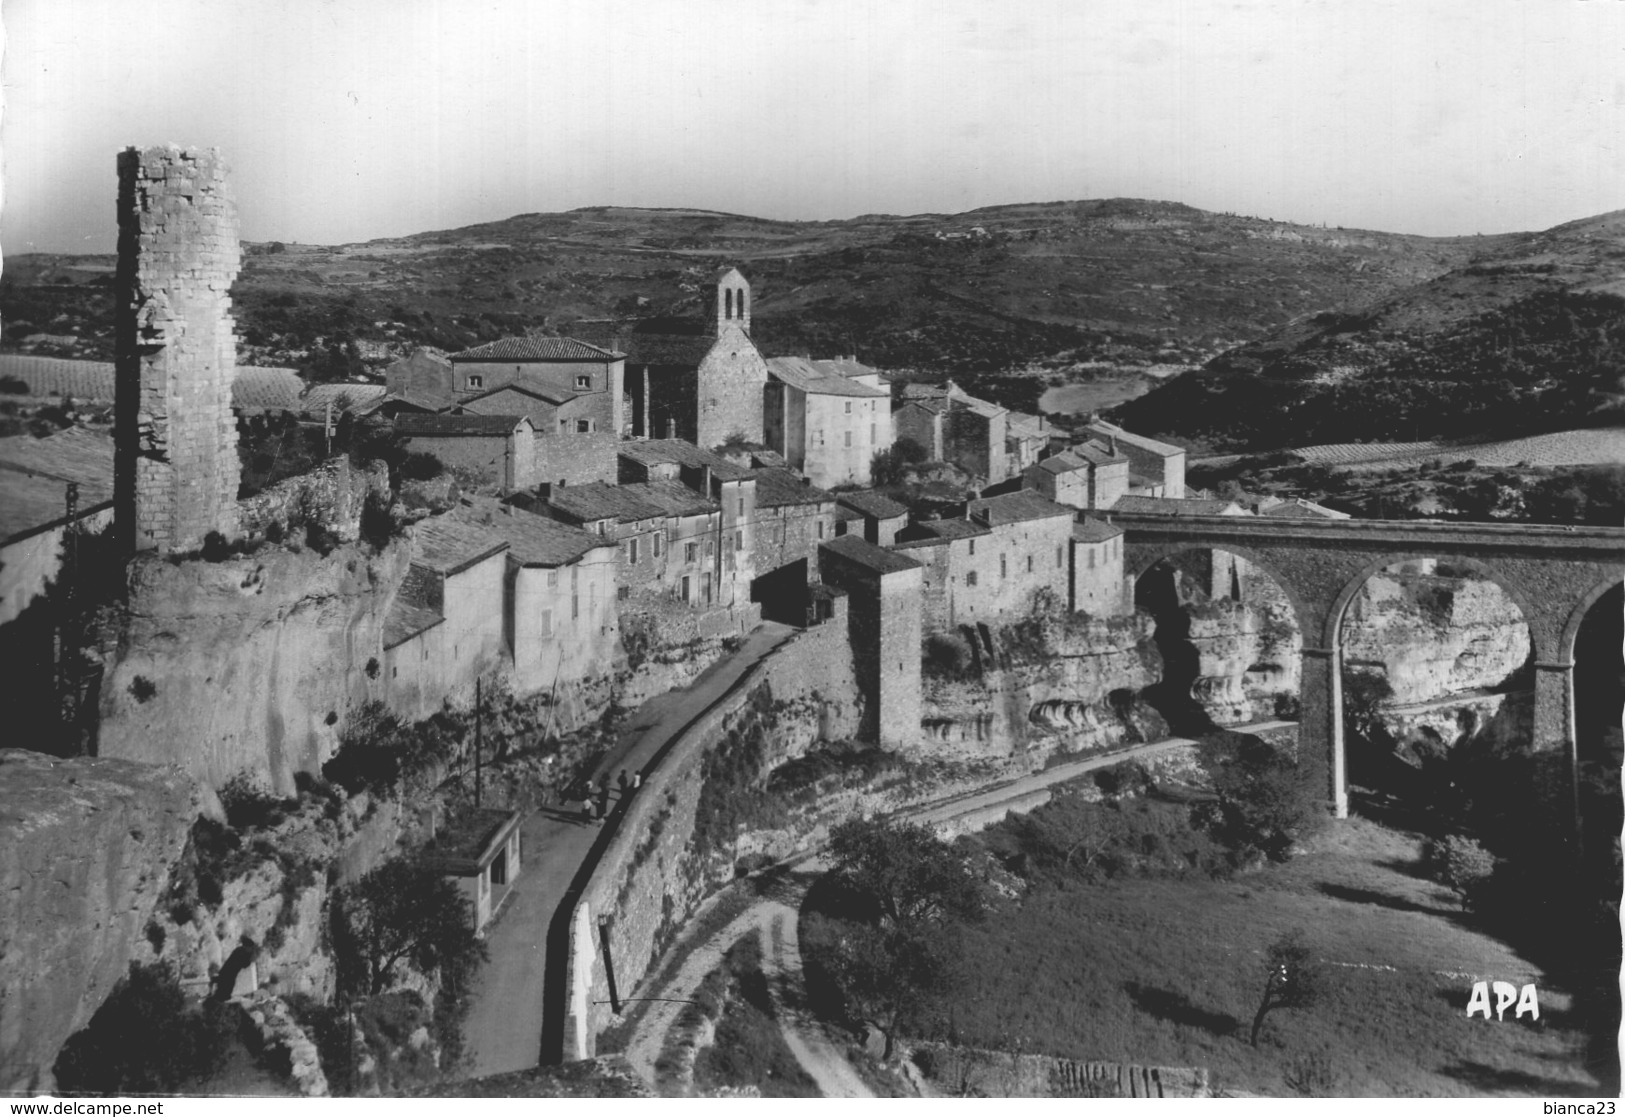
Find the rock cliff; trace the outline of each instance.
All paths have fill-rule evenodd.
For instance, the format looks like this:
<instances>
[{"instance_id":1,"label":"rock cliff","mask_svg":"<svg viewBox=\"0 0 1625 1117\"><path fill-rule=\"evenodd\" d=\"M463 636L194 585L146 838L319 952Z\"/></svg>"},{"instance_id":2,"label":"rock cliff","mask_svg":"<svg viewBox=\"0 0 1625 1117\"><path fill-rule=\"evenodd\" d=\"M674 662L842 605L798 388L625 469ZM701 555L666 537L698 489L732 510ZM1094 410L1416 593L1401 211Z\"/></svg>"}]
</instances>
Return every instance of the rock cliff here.
<instances>
[{"instance_id":1,"label":"rock cliff","mask_svg":"<svg viewBox=\"0 0 1625 1117\"><path fill-rule=\"evenodd\" d=\"M244 772L280 794L292 793L294 772L315 771L332 755L346 711L382 694L381 682L370 677L365 667L378 651L386 610L411 561L407 544L398 541L378 554L361 545L340 546L328 554L271 547L216 563L141 558L131 564L128 626L107 671L101 694L100 755L179 765L213 788Z\"/></svg>"},{"instance_id":2,"label":"rock cliff","mask_svg":"<svg viewBox=\"0 0 1625 1117\"><path fill-rule=\"evenodd\" d=\"M1394 706L1426 702L1456 693L1502 688L1524 666L1530 655L1530 637L1519 608L1496 583L1485 579L1428 572L1384 572L1373 576L1351 602L1344 621L1344 663L1383 675L1392 690Z\"/></svg>"},{"instance_id":3,"label":"rock cliff","mask_svg":"<svg viewBox=\"0 0 1625 1117\"><path fill-rule=\"evenodd\" d=\"M1155 624L1144 614L1115 618L1097 618L1079 614L1045 614L1015 625L970 634L980 672L928 672L924 679L923 720L928 752L935 757L992 758L1035 750L1073 752L1103 749L1159 731L1161 725L1140 724L1149 713L1135 704L1136 692L1158 680L1162 664L1151 638Z\"/></svg>"},{"instance_id":4,"label":"rock cliff","mask_svg":"<svg viewBox=\"0 0 1625 1117\"><path fill-rule=\"evenodd\" d=\"M202 804L195 781L177 769L110 759L63 760L15 749L0 750L0 902L0 1092L50 1089L50 1068L66 1038L87 1023L135 957L148 951L144 933Z\"/></svg>"}]
</instances>

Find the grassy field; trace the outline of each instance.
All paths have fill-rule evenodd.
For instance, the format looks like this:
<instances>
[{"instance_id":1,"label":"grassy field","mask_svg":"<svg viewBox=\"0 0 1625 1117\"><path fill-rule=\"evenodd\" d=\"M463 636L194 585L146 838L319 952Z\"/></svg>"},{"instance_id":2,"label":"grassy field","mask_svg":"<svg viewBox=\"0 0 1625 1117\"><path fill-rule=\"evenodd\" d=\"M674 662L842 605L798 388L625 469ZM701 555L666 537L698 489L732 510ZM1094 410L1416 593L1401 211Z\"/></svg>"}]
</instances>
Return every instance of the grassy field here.
<instances>
[{"instance_id":1,"label":"grassy field","mask_svg":"<svg viewBox=\"0 0 1625 1117\"><path fill-rule=\"evenodd\" d=\"M970 927L967 972L935 1017L935 1028L966 1045L1146 1064L1209 1067L1218 1088L1272 1095L1292 1094L1284 1075L1315 1064L1318 1092L1357 1096L1590 1095L1600 1090L1599 1078L1585 1067L1585 1036L1571 1013L1572 999L1561 987L1562 975L1544 975L1460 911L1453 896L1417 874L1418 840L1355 818L1317 839L1315 849L1283 864L1226 880L1161 878L1037 888L980 926ZM1256 1050L1246 1040L1263 982L1262 951L1280 932L1302 927L1326 973L1326 990L1316 1007L1273 1011ZM1542 1017L1538 1023L1468 1019L1464 1011L1474 979L1538 984Z\"/></svg>"}]
</instances>

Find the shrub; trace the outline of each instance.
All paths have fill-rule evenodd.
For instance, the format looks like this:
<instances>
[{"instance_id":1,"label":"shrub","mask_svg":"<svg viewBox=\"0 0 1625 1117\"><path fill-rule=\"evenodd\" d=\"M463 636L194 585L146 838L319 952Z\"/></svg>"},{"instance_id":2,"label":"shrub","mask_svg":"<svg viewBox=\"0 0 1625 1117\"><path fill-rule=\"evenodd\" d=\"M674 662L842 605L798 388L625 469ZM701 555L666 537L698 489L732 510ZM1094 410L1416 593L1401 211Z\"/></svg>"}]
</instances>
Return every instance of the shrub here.
<instances>
[{"instance_id":1,"label":"shrub","mask_svg":"<svg viewBox=\"0 0 1625 1117\"><path fill-rule=\"evenodd\" d=\"M1463 908L1475 906L1482 901L1498 866L1498 859L1475 840L1464 835L1452 834L1439 841L1428 840L1423 846L1423 861L1435 879L1451 888L1456 893Z\"/></svg>"},{"instance_id":2,"label":"shrub","mask_svg":"<svg viewBox=\"0 0 1625 1117\"><path fill-rule=\"evenodd\" d=\"M966 639L955 633L933 633L924 640L923 665L927 674L950 680L965 678L971 673L974 659L971 647Z\"/></svg>"},{"instance_id":3,"label":"shrub","mask_svg":"<svg viewBox=\"0 0 1625 1117\"><path fill-rule=\"evenodd\" d=\"M156 686L152 681L141 675L137 675L132 680L127 690L138 703L144 704L156 695Z\"/></svg>"},{"instance_id":4,"label":"shrub","mask_svg":"<svg viewBox=\"0 0 1625 1117\"><path fill-rule=\"evenodd\" d=\"M165 962L144 966L134 964L84 1029L69 1037L53 1067L59 1088L63 1093L109 1095L170 1094L209 1078L223 1063L231 1031L230 1007L219 1003L200 1010L190 1004L172 967Z\"/></svg>"},{"instance_id":5,"label":"shrub","mask_svg":"<svg viewBox=\"0 0 1625 1117\"><path fill-rule=\"evenodd\" d=\"M1215 835L1242 855L1254 849L1275 860L1285 860L1296 839L1326 818L1320 800L1306 783L1293 760L1263 740L1248 735L1221 731L1202 737L1197 746L1199 760L1212 782L1219 801L1204 819Z\"/></svg>"},{"instance_id":6,"label":"shrub","mask_svg":"<svg viewBox=\"0 0 1625 1117\"><path fill-rule=\"evenodd\" d=\"M296 806L296 802L283 800L271 793L247 772L242 772L228 780L219 793L226 815L228 825L237 830L273 828L284 820L289 807Z\"/></svg>"},{"instance_id":7,"label":"shrub","mask_svg":"<svg viewBox=\"0 0 1625 1117\"><path fill-rule=\"evenodd\" d=\"M399 474L402 479L424 481L435 479L444 472L444 465L436 456L427 452L415 451L406 454L402 460L399 469Z\"/></svg>"}]
</instances>

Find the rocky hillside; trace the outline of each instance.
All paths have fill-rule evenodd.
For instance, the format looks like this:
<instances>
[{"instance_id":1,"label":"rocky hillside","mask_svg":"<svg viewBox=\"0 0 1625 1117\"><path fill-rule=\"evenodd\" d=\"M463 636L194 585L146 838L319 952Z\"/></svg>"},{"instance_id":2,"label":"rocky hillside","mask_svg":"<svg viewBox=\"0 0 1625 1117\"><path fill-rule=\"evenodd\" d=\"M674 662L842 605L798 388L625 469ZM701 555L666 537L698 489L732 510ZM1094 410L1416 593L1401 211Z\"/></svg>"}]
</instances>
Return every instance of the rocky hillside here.
<instances>
[{"instance_id":1,"label":"rocky hillside","mask_svg":"<svg viewBox=\"0 0 1625 1117\"><path fill-rule=\"evenodd\" d=\"M1152 201L1115 199L992 207L957 215L867 216L831 222L780 222L705 211L592 208L557 214L530 214L466 228L344 246L251 244L234 293L245 362L299 367L326 378L361 372L418 343L453 350L523 330L566 331L580 318L692 314L716 265L742 266L756 289L755 333L768 353L852 353L879 366L987 374L1046 362L1054 369L1094 360L1191 364L1309 313L1383 297L1461 265L1495 239L1438 239L1294 225ZM104 359L110 354L112 257L9 257L0 293L6 346Z\"/></svg>"},{"instance_id":2,"label":"rocky hillside","mask_svg":"<svg viewBox=\"0 0 1625 1117\"><path fill-rule=\"evenodd\" d=\"M1225 353L1116 410L1118 420L1136 429L1203 441L1220 448L1255 450L1355 441L1502 438L1625 421L1625 210L1531 234L1485 239L1467 262L1394 293L1308 317Z\"/></svg>"}]
</instances>

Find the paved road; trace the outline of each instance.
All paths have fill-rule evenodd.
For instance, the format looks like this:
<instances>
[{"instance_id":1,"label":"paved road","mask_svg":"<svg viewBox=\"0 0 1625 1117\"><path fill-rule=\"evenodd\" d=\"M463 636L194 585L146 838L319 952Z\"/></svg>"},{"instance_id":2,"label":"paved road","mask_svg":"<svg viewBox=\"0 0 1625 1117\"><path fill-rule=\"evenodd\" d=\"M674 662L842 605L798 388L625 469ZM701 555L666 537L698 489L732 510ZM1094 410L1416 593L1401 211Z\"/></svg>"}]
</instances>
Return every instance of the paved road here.
<instances>
[{"instance_id":1,"label":"paved road","mask_svg":"<svg viewBox=\"0 0 1625 1117\"><path fill-rule=\"evenodd\" d=\"M522 868L498 921L487 931L489 962L483 967L465 1026L465 1041L475 1077L538 1066L543 1031L548 931L571 884L608 826L616 826L617 814L602 826L584 821L576 803L573 809L541 808L522 823L521 852ZM688 723L727 694L748 670L798 630L767 621L748 636L737 651L712 665L685 689L660 695L639 707L628 720L617 743L594 772L594 782L614 781L621 769L639 770Z\"/></svg>"}]
</instances>

